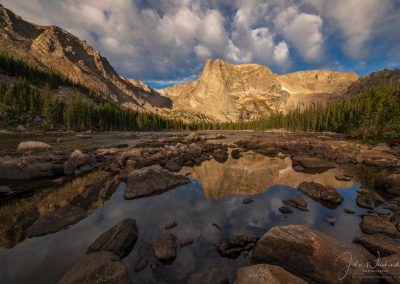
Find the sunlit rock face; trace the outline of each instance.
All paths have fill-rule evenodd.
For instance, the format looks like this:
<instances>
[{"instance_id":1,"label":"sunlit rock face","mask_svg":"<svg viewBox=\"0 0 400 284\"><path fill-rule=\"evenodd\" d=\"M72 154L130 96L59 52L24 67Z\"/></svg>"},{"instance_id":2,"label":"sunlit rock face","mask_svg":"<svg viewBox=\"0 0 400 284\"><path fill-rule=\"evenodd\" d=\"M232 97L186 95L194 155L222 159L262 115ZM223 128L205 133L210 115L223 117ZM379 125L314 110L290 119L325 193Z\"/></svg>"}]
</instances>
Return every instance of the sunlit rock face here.
<instances>
[{"instance_id":1,"label":"sunlit rock face","mask_svg":"<svg viewBox=\"0 0 400 284\"><path fill-rule=\"evenodd\" d=\"M242 64L236 65L220 59L212 60L208 59L205 63L204 69L198 80L188 82L160 90L159 92L173 100L173 110L192 110L219 121L235 121L241 119L251 119L272 111L287 111L300 105L307 106L314 102L325 102L343 95L349 86L359 78L355 73L345 72L336 72L325 70L303 71L279 76L271 71L268 67L257 64Z\"/></svg>"},{"instance_id":2,"label":"sunlit rock face","mask_svg":"<svg viewBox=\"0 0 400 284\"><path fill-rule=\"evenodd\" d=\"M120 77L106 58L101 55L99 51L89 45L86 41L79 38L65 30L55 26L43 26L28 22L24 20L0 4L0 52L14 56L42 68L49 68L62 74L70 79L104 95L108 99L116 102L122 105L135 109L146 109L152 111L156 111L157 107L170 107L170 100L162 97L142 82Z\"/></svg>"},{"instance_id":3,"label":"sunlit rock face","mask_svg":"<svg viewBox=\"0 0 400 284\"><path fill-rule=\"evenodd\" d=\"M238 160L230 158L224 163L220 163L214 160L204 162L199 166L192 168L186 168L182 171L192 173L192 177L200 182L204 191L206 198L213 199L220 199L230 195L254 195L264 192L274 185L283 185L295 188L301 183L305 181L313 181L325 185L330 185L338 188L349 187L355 182L351 181L339 181L334 177L342 175L344 170L340 168L331 169L323 173L313 174L298 172L293 169L290 157L285 159L272 158L257 154L246 154Z\"/></svg>"}]
</instances>

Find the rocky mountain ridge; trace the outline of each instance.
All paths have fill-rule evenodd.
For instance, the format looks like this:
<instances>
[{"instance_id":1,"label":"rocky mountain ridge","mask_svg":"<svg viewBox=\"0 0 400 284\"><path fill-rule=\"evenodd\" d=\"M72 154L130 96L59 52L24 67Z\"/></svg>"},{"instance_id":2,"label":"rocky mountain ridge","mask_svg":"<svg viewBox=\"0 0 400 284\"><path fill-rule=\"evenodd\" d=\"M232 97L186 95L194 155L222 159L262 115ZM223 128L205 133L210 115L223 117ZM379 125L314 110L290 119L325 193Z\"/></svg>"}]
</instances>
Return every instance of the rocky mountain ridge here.
<instances>
[{"instance_id":1,"label":"rocky mountain ridge","mask_svg":"<svg viewBox=\"0 0 400 284\"><path fill-rule=\"evenodd\" d=\"M0 4L0 52L4 54L8 54L27 61L34 65L46 69L51 69L64 75L73 81L100 93L108 99L127 107L134 109L142 109L151 111L155 111L157 107L167 107L171 105L169 99L162 97L142 82L127 80L120 77L105 57L102 56L99 51L95 49L86 42L73 35L67 31L55 26L43 26L27 22Z\"/></svg>"},{"instance_id":2,"label":"rocky mountain ridge","mask_svg":"<svg viewBox=\"0 0 400 284\"><path fill-rule=\"evenodd\" d=\"M198 80L188 82L159 90L159 92L173 101L173 110L189 110L196 111L219 121L236 121L240 119L251 119L269 112L278 111L287 111L301 105L305 106L315 102L324 102L338 98L346 92L349 86L360 78L357 74L350 72L336 72L324 70L303 71L281 75L273 73L268 67L257 64L242 64L236 65L220 59L213 60L209 59L205 64L203 71Z\"/></svg>"},{"instance_id":3,"label":"rocky mountain ridge","mask_svg":"<svg viewBox=\"0 0 400 284\"><path fill-rule=\"evenodd\" d=\"M287 112L298 107L305 107L314 103L323 103L338 99L345 94L356 94L365 89L385 82L400 81L399 70L384 70L362 77L352 72L335 72L327 70L318 70L302 71L280 75L274 73L268 67L257 64L233 64L220 59L206 61L202 74L196 80L158 90L154 90L141 81L119 76L107 59L85 41L56 26L43 26L27 22L0 4L0 54L7 54L44 69L51 69L88 88L96 91L119 105L133 109L149 111L170 118L186 121L227 121L250 120L271 113L279 111ZM68 90L63 90L63 96L72 95Z\"/></svg>"}]
</instances>

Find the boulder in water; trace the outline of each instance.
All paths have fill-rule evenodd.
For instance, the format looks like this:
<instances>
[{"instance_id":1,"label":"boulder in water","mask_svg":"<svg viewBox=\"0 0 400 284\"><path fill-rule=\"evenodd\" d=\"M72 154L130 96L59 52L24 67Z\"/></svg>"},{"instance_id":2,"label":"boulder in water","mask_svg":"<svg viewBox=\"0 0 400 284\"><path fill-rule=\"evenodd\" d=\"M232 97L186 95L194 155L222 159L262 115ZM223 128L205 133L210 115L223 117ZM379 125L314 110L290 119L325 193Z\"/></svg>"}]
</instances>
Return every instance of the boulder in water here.
<instances>
[{"instance_id":1,"label":"boulder in water","mask_svg":"<svg viewBox=\"0 0 400 284\"><path fill-rule=\"evenodd\" d=\"M112 252L121 258L125 257L130 253L134 246L137 240L138 236L138 228L134 219L124 219L108 230L102 234L92 243L88 249L88 253L91 253L101 251L108 251Z\"/></svg>"}]
</instances>

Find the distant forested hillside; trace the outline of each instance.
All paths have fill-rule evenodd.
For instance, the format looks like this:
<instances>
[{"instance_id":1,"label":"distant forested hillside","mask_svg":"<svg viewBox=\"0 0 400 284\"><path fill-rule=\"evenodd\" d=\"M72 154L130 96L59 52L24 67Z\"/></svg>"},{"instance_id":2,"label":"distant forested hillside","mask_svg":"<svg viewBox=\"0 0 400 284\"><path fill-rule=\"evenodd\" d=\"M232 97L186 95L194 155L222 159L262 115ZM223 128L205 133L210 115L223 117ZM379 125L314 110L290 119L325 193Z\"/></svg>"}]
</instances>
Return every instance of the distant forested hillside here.
<instances>
[{"instance_id":1,"label":"distant forested hillside","mask_svg":"<svg viewBox=\"0 0 400 284\"><path fill-rule=\"evenodd\" d=\"M312 131L314 132L327 131L342 133L349 137L371 140L388 140L400 137L400 84L382 84L377 86L363 91L359 94L346 97L337 102L331 102L325 105L312 105L304 109L297 108L285 114L281 112L276 113L251 121L246 121L235 123L225 123L218 125L217 129L250 129L255 130L284 129L292 131Z\"/></svg>"},{"instance_id":2,"label":"distant forested hillside","mask_svg":"<svg viewBox=\"0 0 400 284\"><path fill-rule=\"evenodd\" d=\"M166 119L158 115L146 112L135 111L123 108L107 100L100 94L72 81L52 70L43 70L7 55L0 55L0 74L16 79L11 83L0 82L0 113L2 126L15 126L19 124L28 124L44 130L64 129L75 130L86 130L91 129L101 131L181 129L185 126L178 120ZM77 92L72 92L68 102L52 95L55 89L65 85ZM90 99L85 100L81 94ZM80 93L80 96L75 96L74 93Z\"/></svg>"},{"instance_id":3,"label":"distant forested hillside","mask_svg":"<svg viewBox=\"0 0 400 284\"><path fill-rule=\"evenodd\" d=\"M390 140L400 140L400 84L394 81L384 82L360 89L358 94L353 92L351 96L346 96L338 102L330 102L324 105L314 104L304 109L298 108L285 113L279 112L270 114L255 120L226 123L217 123L204 120L192 123L185 123L177 119L168 119L153 113L135 111L123 108L105 99L102 95L76 83L51 70L42 70L10 56L0 55L0 75L14 78L13 83L0 81L0 122L3 126L34 125L43 130L54 130L61 129L68 130L126 131L135 130L258 130L281 129L293 131L328 131L342 133L349 137L366 139L371 141ZM71 97L67 100L54 96L54 90L63 86L67 86L77 92L71 92ZM75 93L82 94L77 97Z\"/></svg>"}]
</instances>

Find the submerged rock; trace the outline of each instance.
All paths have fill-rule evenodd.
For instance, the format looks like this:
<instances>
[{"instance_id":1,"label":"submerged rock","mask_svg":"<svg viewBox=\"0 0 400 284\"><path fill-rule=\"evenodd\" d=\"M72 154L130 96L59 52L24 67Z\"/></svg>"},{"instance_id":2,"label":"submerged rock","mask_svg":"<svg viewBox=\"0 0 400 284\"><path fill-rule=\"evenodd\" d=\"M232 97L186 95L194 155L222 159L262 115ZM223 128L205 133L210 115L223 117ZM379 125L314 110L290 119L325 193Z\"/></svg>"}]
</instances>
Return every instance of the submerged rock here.
<instances>
[{"instance_id":1,"label":"submerged rock","mask_svg":"<svg viewBox=\"0 0 400 284\"><path fill-rule=\"evenodd\" d=\"M168 223L165 225L165 230L168 230L173 228L177 226L178 224L176 221L172 221Z\"/></svg>"},{"instance_id":2,"label":"submerged rock","mask_svg":"<svg viewBox=\"0 0 400 284\"><path fill-rule=\"evenodd\" d=\"M306 284L307 282L300 278L294 275L282 268L278 266L266 264L258 264L240 268L237 273L236 279L233 284L284 284L288 283L299 284Z\"/></svg>"},{"instance_id":3,"label":"submerged rock","mask_svg":"<svg viewBox=\"0 0 400 284\"><path fill-rule=\"evenodd\" d=\"M61 284L84 283L111 283L126 284L131 283L128 269L119 257L110 252L96 252L88 255L64 274L62 278L58 283Z\"/></svg>"},{"instance_id":4,"label":"submerged rock","mask_svg":"<svg viewBox=\"0 0 400 284\"><path fill-rule=\"evenodd\" d=\"M354 239L354 242L362 245L374 254L378 256L386 256L398 253L400 253L400 241L386 236L382 234L378 233L377 234L367 235L363 235L358 237Z\"/></svg>"},{"instance_id":5,"label":"submerged rock","mask_svg":"<svg viewBox=\"0 0 400 284\"><path fill-rule=\"evenodd\" d=\"M138 272L146 268L148 264L148 260L144 258L141 257L136 263L134 267L134 272Z\"/></svg>"},{"instance_id":6,"label":"submerged rock","mask_svg":"<svg viewBox=\"0 0 400 284\"><path fill-rule=\"evenodd\" d=\"M23 141L25 142L20 142L17 149L20 151L33 150L46 149L50 149L53 147L48 144L43 142L33 141Z\"/></svg>"},{"instance_id":7,"label":"submerged rock","mask_svg":"<svg viewBox=\"0 0 400 284\"><path fill-rule=\"evenodd\" d=\"M217 250L221 256L236 259L242 252L246 253L250 252L254 247L256 243L259 238L257 237L245 235L233 235L227 240L222 243L219 243L215 245Z\"/></svg>"},{"instance_id":8,"label":"submerged rock","mask_svg":"<svg viewBox=\"0 0 400 284\"><path fill-rule=\"evenodd\" d=\"M171 263L176 257L176 251L177 243L176 245L177 240L176 236L172 234L162 234L159 238L153 245L153 253L154 255L160 262L165 263Z\"/></svg>"},{"instance_id":9,"label":"submerged rock","mask_svg":"<svg viewBox=\"0 0 400 284\"><path fill-rule=\"evenodd\" d=\"M180 243L180 247L182 248L191 244L193 244L194 241L193 238L185 238L181 240Z\"/></svg>"},{"instance_id":10,"label":"submerged rock","mask_svg":"<svg viewBox=\"0 0 400 284\"><path fill-rule=\"evenodd\" d=\"M212 223L211 225L220 231L222 231L222 230L221 226L215 223Z\"/></svg>"},{"instance_id":11,"label":"submerged rock","mask_svg":"<svg viewBox=\"0 0 400 284\"><path fill-rule=\"evenodd\" d=\"M325 186L318 183L312 182L304 182L299 185L298 189L306 195L310 197L315 200L321 201L321 203L322 203L328 207L336 208L343 200L342 196L338 194L335 188L331 186Z\"/></svg>"},{"instance_id":12,"label":"submerged rock","mask_svg":"<svg viewBox=\"0 0 400 284\"><path fill-rule=\"evenodd\" d=\"M333 226L336 222L337 219L336 216L329 216L327 219L328 222Z\"/></svg>"},{"instance_id":13,"label":"submerged rock","mask_svg":"<svg viewBox=\"0 0 400 284\"><path fill-rule=\"evenodd\" d=\"M322 160L318 158L314 158L302 156L295 156L294 158L293 156L293 161L295 164L299 164L301 166L306 169L323 170L331 169L332 168L336 168L336 165L332 163Z\"/></svg>"},{"instance_id":14,"label":"submerged rock","mask_svg":"<svg viewBox=\"0 0 400 284\"><path fill-rule=\"evenodd\" d=\"M252 258L254 262L259 263L267 262L267 263L280 266L290 272L312 282L329 283L338 283L340 277L344 277L341 283L359 283L363 281L363 278L351 277L354 275L371 275L363 273L363 267L355 266L350 265L356 262L364 264L373 257L367 251L357 245L338 240L321 232L302 225L289 225L287 226L276 226L271 229L258 241L254 250ZM347 275L343 274L343 270L349 268Z\"/></svg>"},{"instance_id":15,"label":"submerged rock","mask_svg":"<svg viewBox=\"0 0 400 284\"><path fill-rule=\"evenodd\" d=\"M40 216L32 226L27 230L26 235L29 237L36 237L45 235L57 232L70 226L78 222L86 217L87 215L85 211L79 207L70 205L57 209L54 211L46 213Z\"/></svg>"},{"instance_id":16,"label":"submerged rock","mask_svg":"<svg viewBox=\"0 0 400 284\"><path fill-rule=\"evenodd\" d=\"M127 185L124 194L124 199L131 199L163 193L178 186L189 183L191 181L188 177L180 175L175 175L157 165L152 166L132 171L128 176L127 181Z\"/></svg>"},{"instance_id":17,"label":"submerged rock","mask_svg":"<svg viewBox=\"0 0 400 284\"><path fill-rule=\"evenodd\" d=\"M374 209L374 201L369 199L369 198L368 194L363 193L359 193L356 198L356 203L359 207L369 209Z\"/></svg>"},{"instance_id":18,"label":"submerged rock","mask_svg":"<svg viewBox=\"0 0 400 284\"><path fill-rule=\"evenodd\" d=\"M215 160L221 163L225 163L226 162L228 158L228 154L226 150L224 149L215 149L212 154Z\"/></svg>"},{"instance_id":19,"label":"submerged rock","mask_svg":"<svg viewBox=\"0 0 400 284\"><path fill-rule=\"evenodd\" d=\"M289 208L287 207L282 206L284 207L280 207L278 210L283 214L290 214L294 212Z\"/></svg>"},{"instance_id":20,"label":"submerged rock","mask_svg":"<svg viewBox=\"0 0 400 284\"><path fill-rule=\"evenodd\" d=\"M137 240L138 236L138 230L135 219L124 219L108 230L99 236L90 246L86 252L91 253L101 251L108 251L112 252L122 258L127 256L132 250Z\"/></svg>"},{"instance_id":21,"label":"submerged rock","mask_svg":"<svg viewBox=\"0 0 400 284\"><path fill-rule=\"evenodd\" d=\"M355 214L355 211L351 209L345 208L344 207L343 211L348 214Z\"/></svg>"},{"instance_id":22,"label":"submerged rock","mask_svg":"<svg viewBox=\"0 0 400 284\"><path fill-rule=\"evenodd\" d=\"M246 204L250 204L250 203L254 202L254 200L250 198L244 198L243 200L242 198L242 203L246 205Z\"/></svg>"}]
</instances>

